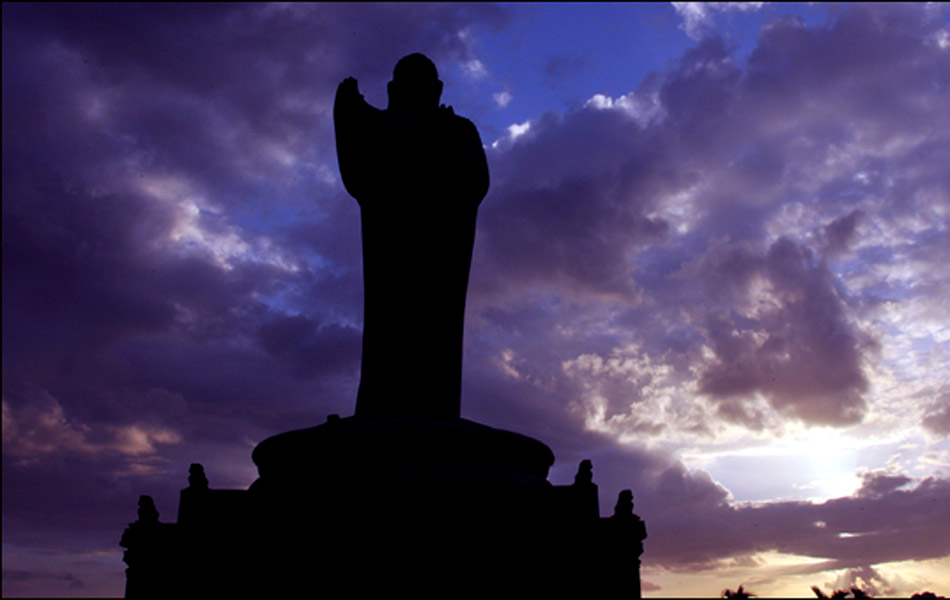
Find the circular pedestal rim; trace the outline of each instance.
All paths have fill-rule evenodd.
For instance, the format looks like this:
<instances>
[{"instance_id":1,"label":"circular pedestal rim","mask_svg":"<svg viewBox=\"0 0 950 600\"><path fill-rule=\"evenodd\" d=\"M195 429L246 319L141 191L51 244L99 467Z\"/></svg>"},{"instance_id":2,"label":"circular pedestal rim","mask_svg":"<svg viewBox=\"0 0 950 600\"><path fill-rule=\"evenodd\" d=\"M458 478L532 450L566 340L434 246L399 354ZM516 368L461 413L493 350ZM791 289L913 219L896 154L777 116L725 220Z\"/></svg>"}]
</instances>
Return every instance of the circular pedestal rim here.
<instances>
[{"instance_id":1,"label":"circular pedestal rim","mask_svg":"<svg viewBox=\"0 0 950 600\"><path fill-rule=\"evenodd\" d=\"M464 419L445 421L399 420L370 420L351 417L342 419L332 419L318 426L281 433L264 440L253 450L252 457L262 479L294 479L344 469L430 469L469 469L480 472L491 470L517 474L533 480L545 481L555 458L549 447L540 441L518 433L494 428Z\"/></svg>"}]
</instances>

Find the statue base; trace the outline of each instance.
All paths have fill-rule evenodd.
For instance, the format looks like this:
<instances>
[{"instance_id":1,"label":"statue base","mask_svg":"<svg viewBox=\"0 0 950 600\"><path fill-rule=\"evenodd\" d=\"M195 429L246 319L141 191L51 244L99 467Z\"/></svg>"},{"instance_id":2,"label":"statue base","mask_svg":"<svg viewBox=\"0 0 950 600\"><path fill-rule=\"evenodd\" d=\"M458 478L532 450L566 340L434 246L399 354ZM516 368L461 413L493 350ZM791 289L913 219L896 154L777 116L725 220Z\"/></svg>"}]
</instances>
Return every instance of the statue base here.
<instances>
[{"instance_id":1,"label":"statue base","mask_svg":"<svg viewBox=\"0 0 950 600\"><path fill-rule=\"evenodd\" d=\"M475 591L483 593L617 592L639 598L639 562L642 522L631 513L600 518L596 485L579 475L575 485L553 486L546 479L555 456L546 445L532 438L467 421L377 421L331 418L325 425L278 434L260 443L251 455L261 474L248 490L216 490L194 485L182 491L177 524L135 522L122 539L127 551L127 597L172 596L191 593L219 596L295 596L319 593L390 593L404 590L418 595L448 597Z\"/></svg>"},{"instance_id":2,"label":"statue base","mask_svg":"<svg viewBox=\"0 0 950 600\"><path fill-rule=\"evenodd\" d=\"M326 423L315 427L287 432L266 439L255 448L252 457L259 470L260 477L251 490L289 486L295 488L324 485L331 480L338 484L508 486L547 486L548 470L555 460L552 451L542 442L517 433L497 429L462 419L446 421L392 420L365 420L354 417L341 419L331 416Z\"/></svg>"}]
</instances>

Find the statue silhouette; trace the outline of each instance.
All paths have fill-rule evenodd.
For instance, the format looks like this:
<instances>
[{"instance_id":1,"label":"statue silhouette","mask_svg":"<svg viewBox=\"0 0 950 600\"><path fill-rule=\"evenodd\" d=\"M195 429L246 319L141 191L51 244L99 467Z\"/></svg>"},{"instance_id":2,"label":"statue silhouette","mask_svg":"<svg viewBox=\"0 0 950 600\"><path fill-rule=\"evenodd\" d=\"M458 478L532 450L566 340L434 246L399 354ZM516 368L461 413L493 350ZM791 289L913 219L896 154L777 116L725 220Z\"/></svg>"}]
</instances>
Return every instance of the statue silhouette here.
<instances>
[{"instance_id":1,"label":"statue silhouette","mask_svg":"<svg viewBox=\"0 0 950 600\"><path fill-rule=\"evenodd\" d=\"M506 589L512 595L605 596L616 591L640 598L639 560L646 528L633 512L632 492L622 492L614 517L601 519L591 460L581 461L573 486L554 486L546 480L555 455L541 440L460 418L460 391L464 306L473 247L477 209L489 186L486 158L475 125L439 104L442 86L433 63L419 53L400 59L389 87L389 106L383 111L366 104L353 78L339 84L334 109L338 156L344 184L361 206L365 289L363 363L355 416L328 415L326 423L276 434L259 443L251 455L260 475L248 490L211 489L201 464L191 464L187 487L181 491L177 523L160 523L152 499L142 496L138 520L127 529L120 543L127 548L127 598L174 597L183 590L200 597L341 595L377 596L402 590L426 597L459 595L463 590L485 595ZM314 579L315 565L324 576Z\"/></svg>"},{"instance_id":2,"label":"statue silhouette","mask_svg":"<svg viewBox=\"0 0 950 600\"><path fill-rule=\"evenodd\" d=\"M477 208L490 187L487 162L476 127L468 120L454 114L453 109L439 104L442 88L435 65L423 54L411 54L398 61L388 87L389 105L384 111L371 106L363 99L354 78L346 78L338 87L334 108L337 150L342 180L348 192L358 201L361 211L364 288L364 326L361 374L355 417L362 419L400 419L451 420L460 418L460 401L464 308L473 247Z\"/></svg>"}]
</instances>

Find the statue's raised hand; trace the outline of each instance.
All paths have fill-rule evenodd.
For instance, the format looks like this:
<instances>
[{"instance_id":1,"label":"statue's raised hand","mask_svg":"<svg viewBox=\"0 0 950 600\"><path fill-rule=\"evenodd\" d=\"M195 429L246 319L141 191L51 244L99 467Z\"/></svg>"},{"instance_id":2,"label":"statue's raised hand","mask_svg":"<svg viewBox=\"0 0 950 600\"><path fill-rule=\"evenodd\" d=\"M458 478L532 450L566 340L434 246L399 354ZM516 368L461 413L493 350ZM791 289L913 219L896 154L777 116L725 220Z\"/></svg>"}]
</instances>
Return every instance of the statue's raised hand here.
<instances>
[{"instance_id":1,"label":"statue's raised hand","mask_svg":"<svg viewBox=\"0 0 950 600\"><path fill-rule=\"evenodd\" d=\"M352 101L362 98L362 96L359 92L357 80L352 77L348 77L339 84L337 92L337 100Z\"/></svg>"}]
</instances>

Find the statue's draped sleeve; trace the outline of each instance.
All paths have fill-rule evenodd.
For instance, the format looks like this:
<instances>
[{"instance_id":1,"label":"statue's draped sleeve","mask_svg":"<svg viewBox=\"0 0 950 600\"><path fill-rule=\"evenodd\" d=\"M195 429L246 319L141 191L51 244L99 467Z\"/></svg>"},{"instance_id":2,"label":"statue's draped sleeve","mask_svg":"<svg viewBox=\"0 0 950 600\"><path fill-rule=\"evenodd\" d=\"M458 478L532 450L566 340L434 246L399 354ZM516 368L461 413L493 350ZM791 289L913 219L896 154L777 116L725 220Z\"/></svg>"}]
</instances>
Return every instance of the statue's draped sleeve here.
<instances>
[{"instance_id":1,"label":"statue's draped sleeve","mask_svg":"<svg viewBox=\"0 0 950 600\"><path fill-rule=\"evenodd\" d=\"M355 80L348 80L341 83L337 91L334 106L334 120L337 154L342 180L347 192L360 203L367 199L368 188L378 170L376 151L377 145L374 139L374 134L378 134L382 111L368 104L358 91Z\"/></svg>"},{"instance_id":2,"label":"statue's draped sleeve","mask_svg":"<svg viewBox=\"0 0 950 600\"><path fill-rule=\"evenodd\" d=\"M427 207L444 218L447 210L451 212L462 211L466 218L474 218L470 210L475 210L488 191L489 175L485 153L476 126L470 121L443 108L407 122L391 140L394 145L389 148L388 153L392 160L387 166L385 181L393 183L393 189L411 191L413 201Z\"/></svg>"},{"instance_id":3,"label":"statue's draped sleeve","mask_svg":"<svg viewBox=\"0 0 950 600\"><path fill-rule=\"evenodd\" d=\"M474 202L477 207L486 194L489 188L489 172L485 153L477 129L473 123L466 119L459 118L460 124L460 136L463 141L461 148L461 156L456 164L460 165L463 170L459 175L464 182L460 189L469 190L470 195L469 201Z\"/></svg>"}]
</instances>

